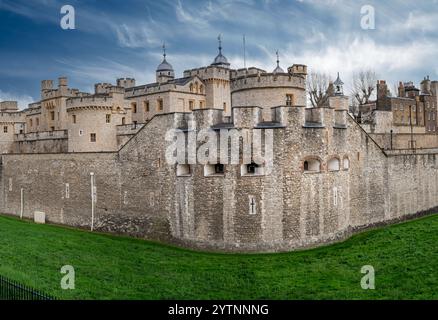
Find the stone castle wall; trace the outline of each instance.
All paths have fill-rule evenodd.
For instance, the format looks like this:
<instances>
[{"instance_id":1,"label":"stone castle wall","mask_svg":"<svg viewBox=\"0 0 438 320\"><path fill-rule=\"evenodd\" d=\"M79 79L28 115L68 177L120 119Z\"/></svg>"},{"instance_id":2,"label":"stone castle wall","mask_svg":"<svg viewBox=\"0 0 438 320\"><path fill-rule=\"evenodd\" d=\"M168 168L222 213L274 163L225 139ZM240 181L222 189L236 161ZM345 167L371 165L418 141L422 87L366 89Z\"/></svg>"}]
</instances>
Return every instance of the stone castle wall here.
<instances>
[{"instance_id":1,"label":"stone castle wall","mask_svg":"<svg viewBox=\"0 0 438 320\"><path fill-rule=\"evenodd\" d=\"M20 189L24 190L24 216L31 218L34 210L45 211L48 221L78 227L89 228L91 223L91 191L90 172L95 174L97 193L95 220L94 225L97 230L124 234L175 243L194 248L234 251L281 251L317 245L344 238L356 229L402 218L438 207L438 161L435 153L413 154L385 154L364 130L349 117L345 117L345 128L339 126L333 109L325 108L320 110L319 125L306 123L306 114L310 111L302 107L279 107L272 110L283 127L273 129L274 157L272 174L257 176L243 176L240 165L225 165L225 175L204 176L204 165L191 165L191 175L182 177L176 176L176 166L167 164L165 156L166 146L165 136L168 128L184 128L192 117L198 120L199 129L221 122L220 110L198 110L192 114L178 113L156 116L139 131L119 152L105 153L12 155L2 155L0 194L0 208L2 212L17 215L20 211ZM235 129L242 133L245 127L252 134L255 130L251 124L261 118L261 108L234 108ZM304 172L304 161L315 159L321 162L321 172ZM339 170L333 170L332 159L339 159ZM250 214L251 199L254 200L256 214ZM252 121L244 121L250 113Z\"/></svg>"}]
</instances>

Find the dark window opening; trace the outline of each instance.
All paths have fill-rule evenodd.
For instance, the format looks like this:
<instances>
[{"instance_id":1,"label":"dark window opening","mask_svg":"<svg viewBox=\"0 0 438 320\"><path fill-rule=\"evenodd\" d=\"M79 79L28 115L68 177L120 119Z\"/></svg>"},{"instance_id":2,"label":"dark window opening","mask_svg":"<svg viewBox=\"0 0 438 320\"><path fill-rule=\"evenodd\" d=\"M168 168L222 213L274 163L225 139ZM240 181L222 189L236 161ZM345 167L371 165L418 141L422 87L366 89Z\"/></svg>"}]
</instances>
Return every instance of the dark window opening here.
<instances>
[{"instance_id":1,"label":"dark window opening","mask_svg":"<svg viewBox=\"0 0 438 320\"><path fill-rule=\"evenodd\" d=\"M253 163L249 164L247 166L247 174L256 174L256 170L259 166L257 164Z\"/></svg>"},{"instance_id":2,"label":"dark window opening","mask_svg":"<svg viewBox=\"0 0 438 320\"><path fill-rule=\"evenodd\" d=\"M225 168L223 164L216 164L215 167L215 173L218 174L223 174L224 172L224 168Z\"/></svg>"}]
</instances>

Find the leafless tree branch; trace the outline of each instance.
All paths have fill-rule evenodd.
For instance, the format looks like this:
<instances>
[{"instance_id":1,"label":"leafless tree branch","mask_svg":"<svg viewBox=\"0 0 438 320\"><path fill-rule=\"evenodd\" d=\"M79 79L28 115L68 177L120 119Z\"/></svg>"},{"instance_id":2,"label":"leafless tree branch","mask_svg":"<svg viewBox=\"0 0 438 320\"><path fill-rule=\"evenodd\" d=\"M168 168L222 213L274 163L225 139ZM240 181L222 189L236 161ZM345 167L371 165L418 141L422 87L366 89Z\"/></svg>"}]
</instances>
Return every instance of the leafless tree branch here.
<instances>
[{"instance_id":1,"label":"leafless tree branch","mask_svg":"<svg viewBox=\"0 0 438 320\"><path fill-rule=\"evenodd\" d=\"M314 108L323 106L327 104L329 96L328 90L330 82L330 79L328 75L315 72L311 72L307 79L307 90L311 104Z\"/></svg>"}]
</instances>

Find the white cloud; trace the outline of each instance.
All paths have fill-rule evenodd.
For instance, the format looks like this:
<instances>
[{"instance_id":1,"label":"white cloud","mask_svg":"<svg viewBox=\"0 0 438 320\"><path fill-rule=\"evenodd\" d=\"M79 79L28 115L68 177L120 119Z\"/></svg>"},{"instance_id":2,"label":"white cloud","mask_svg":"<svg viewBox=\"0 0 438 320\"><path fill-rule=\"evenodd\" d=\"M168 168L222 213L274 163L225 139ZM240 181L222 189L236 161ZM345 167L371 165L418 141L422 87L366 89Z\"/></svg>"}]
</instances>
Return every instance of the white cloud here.
<instances>
[{"instance_id":1,"label":"white cloud","mask_svg":"<svg viewBox=\"0 0 438 320\"><path fill-rule=\"evenodd\" d=\"M17 101L20 109L24 109L28 107L29 104L35 101L35 99L30 96L26 95L18 95L13 93L5 92L0 90L0 101Z\"/></svg>"},{"instance_id":2,"label":"white cloud","mask_svg":"<svg viewBox=\"0 0 438 320\"><path fill-rule=\"evenodd\" d=\"M156 46L160 44L162 40L157 38L157 33L153 27L149 24L142 24L134 26L125 24L120 25L114 25L113 27L115 31L119 45L123 47L134 48L138 48L147 47L151 45Z\"/></svg>"},{"instance_id":3,"label":"white cloud","mask_svg":"<svg viewBox=\"0 0 438 320\"><path fill-rule=\"evenodd\" d=\"M434 31L438 31L438 23L437 25L438 17L438 13L434 12L430 13L426 13L417 11L409 12L409 15L406 21L403 25L402 29L406 30L415 31L425 32Z\"/></svg>"},{"instance_id":4,"label":"white cloud","mask_svg":"<svg viewBox=\"0 0 438 320\"><path fill-rule=\"evenodd\" d=\"M310 49L304 51L297 55L291 54L293 47L292 43L284 56L289 63L302 63L308 65L310 69L318 72L331 74L333 78L339 71L346 83L348 89L350 80L354 72L361 70L368 69L374 70L378 76L393 82L399 81L398 77L407 77L427 65L431 65L438 54L438 46L434 43L426 41L421 41L404 44L394 45L388 45L376 42L370 38L362 37L357 37L350 41L347 39L343 42L330 45L319 51ZM434 76L438 76L437 71Z\"/></svg>"},{"instance_id":5,"label":"white cloud","mask_svg":"<svg viewBox=\"0 0 438 320\"><path fill-rule=\"evenodd\" d=\"M116 78L126 77L135 78L140 83L144 83L153 81L152 74L152 70L155 66L150 65L140 68L127 65L101 57L97 57L94 61L83 62L72 59L60 59L55 61L66 66L70 74L74 76L75 79L79 79L79 84L84 87L89 91L93 90L93 86L95 83L106 82L115 83Z\"/></svg>"}]
</instances>

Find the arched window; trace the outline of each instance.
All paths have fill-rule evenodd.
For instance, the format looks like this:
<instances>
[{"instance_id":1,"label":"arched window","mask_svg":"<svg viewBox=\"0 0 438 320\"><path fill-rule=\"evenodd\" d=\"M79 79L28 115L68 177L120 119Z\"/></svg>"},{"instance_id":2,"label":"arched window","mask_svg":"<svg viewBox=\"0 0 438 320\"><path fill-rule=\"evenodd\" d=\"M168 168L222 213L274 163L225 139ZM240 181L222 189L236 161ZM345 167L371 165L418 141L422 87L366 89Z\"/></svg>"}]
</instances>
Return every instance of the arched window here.
<instances>
[{"instance_id":1,"label":"arched window","mask_svg":"<svg viewBox=\"0 0 438 320\"><path fill-rule=\"evenodd\" d=\"M337 158L332 158L332 159L328 161L328 170L331 171L339 171L340 169L340 160Z\"/></svg>"},{"instance_id":2,"label":"arched window","mask_svg":"<svg viewBox=\"0 0 438 320\"><path fill-rule=\"evenodd\" d=\"M190 92L193 92L193 84L190 84Z\"/></svg>"},{"instance_id":3,"label":"arched window","mask_svg":"<svg viewBox=\"0 0 438 320\"><path fill-rule=\"evenodd\" d=\"M343 169L345 170L349 170L350 166L350 162L348 158L344 158L343 161Z\"/></svg>"},{"instance_id":4,"label":"arched window","mask_svg":"<svg viewBox=\"0 0 438 320\"><path fill-rule=\"evenodd\" d=\"M200 85L199 92L201 94L205 93L204 92L204 88L203 85Z\"/></svg>"},{"instance_id":5,"label":"arched window","mask_svg":"<svg viewBox=\"0 0 438 320\"><path fill-rule=\"evenodd\" d=\"M321 170L321 164L319 160L317 159L311 159L304 161L303 168L304 168L304 172L310 173L314 173L322 171Z\"/></svg>"}]
</instances>

